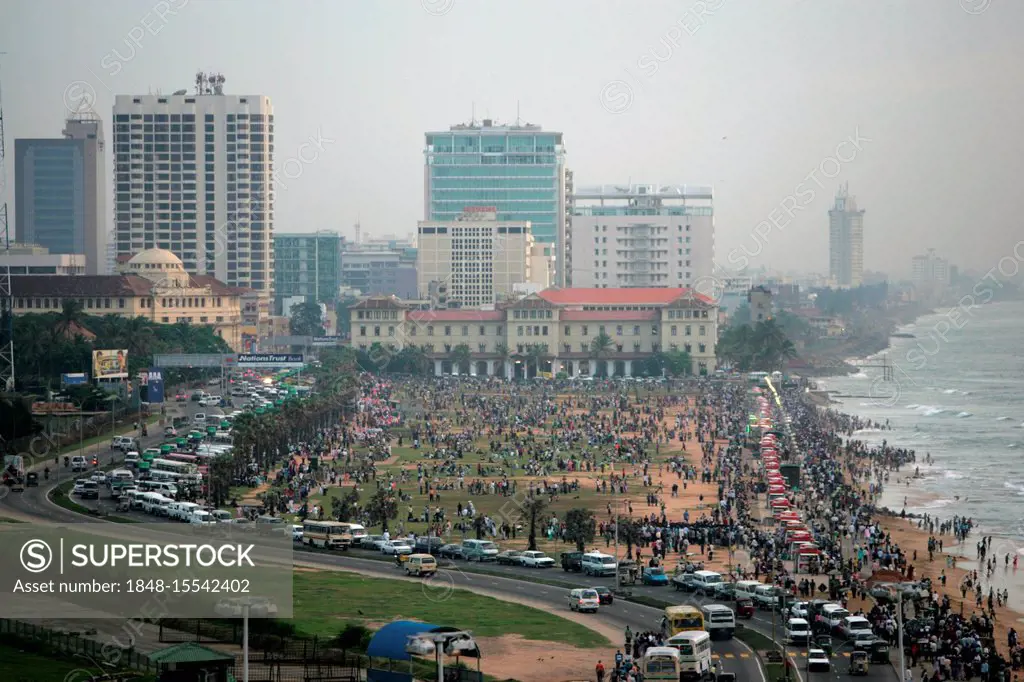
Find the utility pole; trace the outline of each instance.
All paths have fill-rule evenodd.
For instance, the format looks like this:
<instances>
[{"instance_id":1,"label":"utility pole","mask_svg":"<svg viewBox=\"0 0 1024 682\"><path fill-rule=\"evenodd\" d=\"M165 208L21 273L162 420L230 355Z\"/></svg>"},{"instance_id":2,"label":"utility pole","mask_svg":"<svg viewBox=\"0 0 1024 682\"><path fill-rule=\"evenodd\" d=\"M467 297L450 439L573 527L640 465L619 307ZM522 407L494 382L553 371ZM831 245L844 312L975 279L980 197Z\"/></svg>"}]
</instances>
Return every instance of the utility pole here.
<instances>
[{"instance_id":1,"label":"utility pole","mask_svg":"<svg viewBox=\"0 0 1024 682\"><path fill-rule=\"evenodd\" d=\"M11 393L15 388L15 365L13 327L13 295L11 284L10 265L4 265L0 270L0 391ZM6 200L6 175L4 127L2 105L2 91L0 91L0 248L9 254L10 246L10 239L8 219L8 210ZM7 54L0 51L0 55Z\"/></svg>"}]
</instances>

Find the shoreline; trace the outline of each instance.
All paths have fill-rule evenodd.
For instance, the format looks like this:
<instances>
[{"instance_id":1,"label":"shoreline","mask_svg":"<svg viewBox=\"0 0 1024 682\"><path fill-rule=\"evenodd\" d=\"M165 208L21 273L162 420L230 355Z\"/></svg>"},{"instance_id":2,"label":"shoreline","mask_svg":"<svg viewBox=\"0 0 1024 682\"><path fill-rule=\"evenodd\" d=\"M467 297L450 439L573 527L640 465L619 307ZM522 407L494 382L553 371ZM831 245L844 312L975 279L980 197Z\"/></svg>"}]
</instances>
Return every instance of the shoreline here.
<instances>
[{"instance_id":1,"label":"shoreline","mask_svg":"<svg viewBox=\"0 0 1024 682\"><path fill-rule=\"evenodd\" d=\"M973 571L977 570L986 594L989 588L1009 591L1009 597L1003 606L997 606L995 647L1002 652L1007 651L1007 632L1012 627L1019 628L1024 621L1024 562L1019 570L1003 564L1004 558L1008 553L1011 557L1021 550L1007 538L993 536L992 552L988 555L999 559L997 569L988 576L971 545L976 545L985 537L990 537L983 528L975 527L964 543L957 543L952 536L929 533L925 524L926 518L936 522L947 521L956 514L941 515L934 513L945 507L940 507L924 514L893 508L894 496L898 502L904 489L897 485L904 480L896 472L892 472L896 480L885 486L875 499L877 510L874 518L886 532L891 533L894 541L911 556L916 557L911 561L915 569L915 579L930 578L935 591L942 597L948 596L952 604L966 616L978 611L971 589L964 596L960 590L961 583ZM803 400L811 407L828 409L839 412L825 391L802 393ZM928 560L928 541L930 536L942 541L942 551L934 551L934 560ZM863 482L851 479L850 484L863 488ZM947 581L944 587L940 579L941 574L946 574ZM924 500L929 496L925 493L918 501ZM889 443L897 448L899 443Z\"/></svg>"}]
</instances>

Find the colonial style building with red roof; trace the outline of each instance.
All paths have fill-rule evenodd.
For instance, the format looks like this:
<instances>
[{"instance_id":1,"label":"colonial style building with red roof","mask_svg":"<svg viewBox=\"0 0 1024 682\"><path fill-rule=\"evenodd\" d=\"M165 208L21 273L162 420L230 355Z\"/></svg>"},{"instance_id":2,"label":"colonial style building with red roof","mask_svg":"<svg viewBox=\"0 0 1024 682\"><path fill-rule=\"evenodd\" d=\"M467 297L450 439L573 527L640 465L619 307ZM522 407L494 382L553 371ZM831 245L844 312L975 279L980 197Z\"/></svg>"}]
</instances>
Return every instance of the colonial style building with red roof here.
<instances>
[{"instance_id":1,"label":"colonial style building with red roof","mask_svg":"<svg viewBox=\"0 0 1024 682\"><path fill-rule=\"evenodd\" d=\"M151 248L117 264L122 274L114 275L31 275L10 277L15 314L60 312L66 299L80 301L85 315L116 315L124 317L144 317L152 322L170 324L181 322L198 325L209 325L233 350L242 351L242 320L241 297L250 290L231 287L208 275L188 275L181 260L169 251Z\"/></svg>"},{"instance_id":2,"label":"colonial style building with red roof","mask_svg":"<svg viewBox=\"0 0 1024 682\"><path fill-rule=\"evenodd\" d=\"M410 346L421 348L434 365L435 375L468 372L473 375L515 377L565 373L569 376L615 375L627 377L639 372L639 365L660 352L676 350L690 353L694 374L714 372L718 318L716 302L692 290L681 288L553 288L488 309L418 310L396 297L371 297L351 306L352 344L384 364L399 351Z\"/></svg>"}]
</instances>

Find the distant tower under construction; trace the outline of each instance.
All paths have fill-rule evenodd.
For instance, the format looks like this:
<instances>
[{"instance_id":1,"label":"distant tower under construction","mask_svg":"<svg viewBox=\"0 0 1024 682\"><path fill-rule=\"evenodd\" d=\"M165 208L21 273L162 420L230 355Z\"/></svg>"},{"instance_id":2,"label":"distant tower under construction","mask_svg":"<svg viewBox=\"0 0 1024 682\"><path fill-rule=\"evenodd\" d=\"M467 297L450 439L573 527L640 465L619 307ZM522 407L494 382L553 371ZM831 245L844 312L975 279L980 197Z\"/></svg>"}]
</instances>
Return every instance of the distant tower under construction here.
<instances>
[{"instance_id":1,"label":"distant tower under construction","mask_svg":"<svg viewBox=\"0 0 1024 682\"><path fill-rule=\"evenodd\" d=\"M849 195L848 184L843 183L837 191L834 205L829 213L830 284L840 288L851 288L861 286L863 279L863 218L865 211L857 208L856 198Z\"/></svg>"}]
</instances>

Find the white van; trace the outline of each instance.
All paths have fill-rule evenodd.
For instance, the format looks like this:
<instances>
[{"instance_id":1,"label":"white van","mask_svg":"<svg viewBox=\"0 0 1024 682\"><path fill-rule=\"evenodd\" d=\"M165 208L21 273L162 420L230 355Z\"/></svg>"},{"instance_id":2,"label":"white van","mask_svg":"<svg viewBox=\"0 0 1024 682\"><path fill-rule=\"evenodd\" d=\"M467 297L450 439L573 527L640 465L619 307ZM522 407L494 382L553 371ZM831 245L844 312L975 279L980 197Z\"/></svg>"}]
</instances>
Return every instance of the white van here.
<instances>
[{"instance_id":1,"label":"white van","mask_svg":"<svg viewBox=\"0 0 1024 682\"><path fill-rule=\"evenodd\" d=\"M200 508L199 504L191 502L175 502L168 508L168 516L170 518L185 522L189 521L192 512Z\"/></svg>"},{"instance_id":2,"label":"white van","mask_svg":"<svg viewBox=\"0 0 1024 682\"><path fill-rule=\"evenodd\" d=\"M581 560L582 571L585 575L598 576L615 575L617 568L617 561L613 556L597 552L584 553Z\"/></svg>"},{"instance_id":3,"label":"white van","mask_svg":"<svg viewBox=\"0 0 1024 682\"><path fill-rule=\"evenodd\" d=\"M756 607L763 610L774 608L777 601L777 594L775 585L766 585L762 584L757 587L754 592L753 600Z\"/></svg>"},{"instance_id":4,"label":"white van","mask_svg":"<svg viewBox=\"0 0 1024 682\"><path fill-rule=\"evenodd\" d=\"M184 519L193 525L202 526L212 526L217 525L217 521L210 512L202 509L197 509L192 511L188 518Z\"/></svg>"},{"instance_id":5,"label":"white van","mask_svg":"<svg viewBox=\"0 0 1024 682\"><path fill-rule=\"evenodd\" d=\"M355 523L349 523L349 533L352 537L352 542L354 546L360 543L362 538L367 537L367 531L363 525Z\"/></svg>"},{"instance_id":6,"label":"white van","mask_svg":"<svg viewBox=\"0 0 1024 682\"><path fill-rule=\"evenodd\" d=\"M572 589L568 597L569 609L581 612L588 611L595 613L599 610L599 597L595 589L589 588Z\"/></svg>"},{"instance_id":7,"label":"white van","mask_svg":"<svg viewBox=\"0 0 1024 682\"><path fill-rule=\"evenodd\" d=\"M693 573L691 580L691 584L695 594L712 595L718 585L723 582L722 575L714 571L702 570L698 570Z\"/></svg>"},{"instance_id":8,"label":"white van","mask_svg":"<svg viewBox=\"0 0 1024 682\"><path fill-rule=\"evenodd\" d=\"M746 599L753 600L754 594L757 587L758 587L764 584L754 580L744 580L735 582L735 600Z\"/></svg>"},{"instance_id":9,"label":"white van","mask_svg":"<svg viewBox=\"0 0 1024 682\"><path fill-rule=\"evenodd\" d=\"M476 560L481 562L488 561L495 561L499 552L497 545L491 541L472 539L463 540L462 548L467 560L470 561Z\"/></svg>"},{"instance_id":10,"label":"white van","mask_svg":"<svg viewBox=\"0 0 1024 682\"><path fill-rule=\"evenodd\" d=\"M732 639L736 627L734 611L727 606L720 604L706 604L702 608L704 619L705 629L713 639L719 637L726 639Z\"/></svg>"},{"instance_id":11,"label":"white van","mask_svg":"<svg viewBox=\"0 0 1024 682\"><path fill-rule=\"evenodd\" d=\"M117 469L110 472L107 476L108 483L111 484L118 482L134 482L134 476L132 472L126 469Z\"/></svg>"},{"instance_id":12,"label":"white van","mask_svg":"<svg viewBox=\"0 0 1024 682\"><path fill-rule=\"evenodd\" d=\"M143 495L141 506L143 512L153 515L166 515L170 504L174 501L156 492L148 492Z\"/></svg>"}]
</instances>

